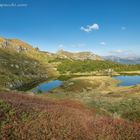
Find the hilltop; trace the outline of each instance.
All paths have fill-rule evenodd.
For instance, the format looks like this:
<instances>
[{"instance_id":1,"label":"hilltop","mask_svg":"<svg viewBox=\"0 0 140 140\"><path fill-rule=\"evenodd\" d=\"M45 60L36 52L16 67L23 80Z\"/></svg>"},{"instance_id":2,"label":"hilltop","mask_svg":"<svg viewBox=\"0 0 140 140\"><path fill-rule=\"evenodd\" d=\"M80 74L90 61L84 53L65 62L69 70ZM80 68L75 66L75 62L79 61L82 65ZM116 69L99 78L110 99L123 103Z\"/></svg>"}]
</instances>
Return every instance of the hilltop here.
<instances>
[{"instance_id":1,"label":"hilltop","mask_svg":"<svg viewBox=\"0 0 140 140\"><path fill-rule=\"evenodd\" d=\"M23 52L28 51L35 51L35 48L34 48L30 45L20 40L16 39L10 39L2 38L1 36L0 41L0 48L5 48L15 50L15 51L20 52L25 51Z\"/></svg>"},{"instance_id":2,"label":"hilltop","mask_svg":"<svg viewBox=\"0 0 140 140\"><path fill-rule=\"evenodd\" d=\"M62 49L60 50L56 53L56 55L57 57L62 59L77 60L102 60L104 59L99 56L91 52L71 52L65 51Z\"/></svg>"},{"instance_id":3,"label":"hilltop","mask_svg":"<svg viewBox=\"0 0 140 140\"><path fill-rule=\"evenodd\" d=\"M4 87L4 88L11 89L16 89L21 88L27 85L31 84L31 85L41 81L45 80L54 75L55 75L55 71L53 67L47 63L49 62L50 56L41 52L37 49L26 43L17 39L10 39L0 38L0 89Z\"/></svg>"}]
</instances>

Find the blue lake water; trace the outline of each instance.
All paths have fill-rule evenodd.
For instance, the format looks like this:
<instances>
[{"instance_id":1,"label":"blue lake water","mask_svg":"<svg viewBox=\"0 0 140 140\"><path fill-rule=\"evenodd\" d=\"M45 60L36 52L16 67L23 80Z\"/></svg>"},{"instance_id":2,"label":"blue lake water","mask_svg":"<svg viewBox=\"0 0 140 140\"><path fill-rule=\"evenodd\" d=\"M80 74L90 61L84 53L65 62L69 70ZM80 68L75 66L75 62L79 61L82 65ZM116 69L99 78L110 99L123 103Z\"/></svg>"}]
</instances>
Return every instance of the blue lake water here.
<instances>
[{"instance_id":1,"label":"blue lake water","mask_svg":"<svg viewBox=\"0 0 140 140\"><path fill-rule=\"evenodd\" d=\"M44 93L50 91L55 88L59 87L60 86L63 84L63 81L57 80L53 80L49 82L45 82L40 84L31 90L32 92L37 93L42 92ZM140 84L140 75L138 76L115 76L112 78L116 78L114 79L121 81L118 85L119 86L131 86L135 85Z\"/></svg>"},{"instance_id":2,"label":"blue lake water","mask_svg":"<svg viewBox=\"0 0 140 140\"><path fill-rule=\"evenodd\" d=\"M52 80L54 81L46 82L42 83L37 86L31 90L31 91L35 93L40 92L46 92L58 87L62 85L64 83L62 81L58 80Z\"/></svg>"},{"instance_id":3,"label":"blue lake water","mask_svg":"<svg viewBox=\"0 0 140 140\"><path fill-rule=\"evenodd\" d=\"M118 85L119 86L131 86L135 85L140 84L140 75L136 75L138 76L116 76L112 77L114 78L121 81Z\"/></svg>"}]
</instances>

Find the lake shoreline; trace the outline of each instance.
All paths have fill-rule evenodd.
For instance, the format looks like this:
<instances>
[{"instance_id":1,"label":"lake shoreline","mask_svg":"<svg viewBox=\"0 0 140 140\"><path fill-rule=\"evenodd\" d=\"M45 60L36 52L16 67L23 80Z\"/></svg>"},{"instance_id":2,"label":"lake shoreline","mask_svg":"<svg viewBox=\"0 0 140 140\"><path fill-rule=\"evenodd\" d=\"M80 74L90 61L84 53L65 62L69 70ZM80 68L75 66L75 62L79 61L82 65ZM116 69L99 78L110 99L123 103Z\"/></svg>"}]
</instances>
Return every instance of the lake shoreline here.
<instances>
[{"instance_id":1,"label":"lake shoreline","mask_svg":"<svg viewBox=\"0 0 140 140\"><path fill-rule=\"evenodd\" d=\"M99 74L99 73L95 75L96 74L84 74L86 73L82 74L81 73L73 74L64 74L58 75L60 76L46 78L33 81L34 82L24 84L23 86L16 89L16 90L20 91L24 91L27 92L34 88L38 85L42 84L46 82L49 82L55 80L66 81L70 79L72 79L78 77L92 77L90 76L97 77L103 77L105 76L110 77L114 78L112 77L123 76L139 76L140 72L138 70L137 72L135 71L131 72L122 72L109 75L105 75L105 74L103 75ZM118 80L119 83L118 84L122 81L120 81Z\"/></svg>"}]
</instances>

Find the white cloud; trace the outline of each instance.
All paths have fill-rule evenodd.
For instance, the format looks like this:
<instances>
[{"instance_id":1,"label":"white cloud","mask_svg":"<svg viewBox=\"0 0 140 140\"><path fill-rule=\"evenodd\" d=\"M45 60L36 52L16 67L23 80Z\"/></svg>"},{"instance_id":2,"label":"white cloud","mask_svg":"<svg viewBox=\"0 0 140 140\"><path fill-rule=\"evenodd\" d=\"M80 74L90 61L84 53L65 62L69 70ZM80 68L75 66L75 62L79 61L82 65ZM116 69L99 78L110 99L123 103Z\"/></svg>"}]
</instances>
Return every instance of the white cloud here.
<instances>
[{"instance_id":1,"label":"white cloud","mask_svg":"<svg viewBox=\"0 0 140 140\"><path fill-rule=\"evenodd\" d=\"M79 28L83 31L88 32L90 32L94 30L99 30L99 25L95 23L91 25L87 25L86 27L81 26L83 27Z\"/></svg>"},{"instance_id":2,"label":"white cloud","mask_svg":"<svg viewBox=\"0 0 140 140\"><path fill-rule=\"evenodd\" d=\"M106 42L100 42L100 45L105 46L106 44Z\"/></svg>"},{"instance_id":3,"label":"white cloud","mask_svg":"<svg viewBox=\"0 0 140 140\"><path fill-rule=\"evenodd\" d=\"M121 30L126 30L126 28L127 27L123 26L122 25Z\"/></svg>"}]
</instances>

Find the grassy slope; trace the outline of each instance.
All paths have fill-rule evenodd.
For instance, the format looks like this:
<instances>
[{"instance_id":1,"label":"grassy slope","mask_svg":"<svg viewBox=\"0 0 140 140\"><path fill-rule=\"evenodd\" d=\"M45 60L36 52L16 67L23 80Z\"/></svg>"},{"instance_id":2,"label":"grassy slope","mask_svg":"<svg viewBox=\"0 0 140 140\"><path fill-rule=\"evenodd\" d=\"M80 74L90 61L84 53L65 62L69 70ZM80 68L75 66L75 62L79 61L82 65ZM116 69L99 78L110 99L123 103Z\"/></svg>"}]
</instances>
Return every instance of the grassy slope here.
<instances>
[{"instance_id":1,"label":"grassy slope","mask_svg":"<svg viewBox=\"0 0 140 140\"><path fill-rule=\"evenodd\" d=\"M55 73L53 67L48 64L49 56L36 50L33 48L32 48L26 44L25 44L21 47L25 48L29 47L30 49L26 51L17 52L14 47L16 47L12 44L11 48L0 48L0 88L14 88L12 89L25 85L23 84L28 84L34 82L38 80L42 80L49 77L53 76ZM21 44L21 42L18 42L18 44L22 45ZM15 43L15 41L12 41L13 44L13 42ZM16 42L17 44L17 40ZM23 45L23 42L22 43Z\"/></svg>"},{"instance_id":2,"label":"grassy slope","mask_svg":"<svg viewBox=\"0 0 140 140\"><path fill-rule=\"evenodd\" d=\"M90 108L96 108L99 114L108 115L117 118L121 118L136 122L140 122L140 107L139 109L140 103L140 86L124 87L116 87L116 84L119 82L107 76L91 76L89 77L81 77L73 78L64 83L64 85L50 92L50 94L44 95L42 96L45 96L54 99L52 98L59 99L66 99L77 100L81 102Z\"/></svg>"},{"instance_id":3,"label":"grassy slope","mask_svg":"<svg viewBox=\"0 0 140 140\"><path fill-rule=\"evenodd\" d=\"M122 119L115 119L108 117L96 115L96 110L91 110L87 109L79 103L68 100L63 101L47 100L35 96L12 93L0 93L0 139L13 139L17 140L22 138L23 140L30 139L46 140L53 139L66 139L73 140L77 139L84 140L118 140L118 138L122 140L138 140L140 136L140 125L137 123L128 122Z\"/></svg>"}]
</instances>

